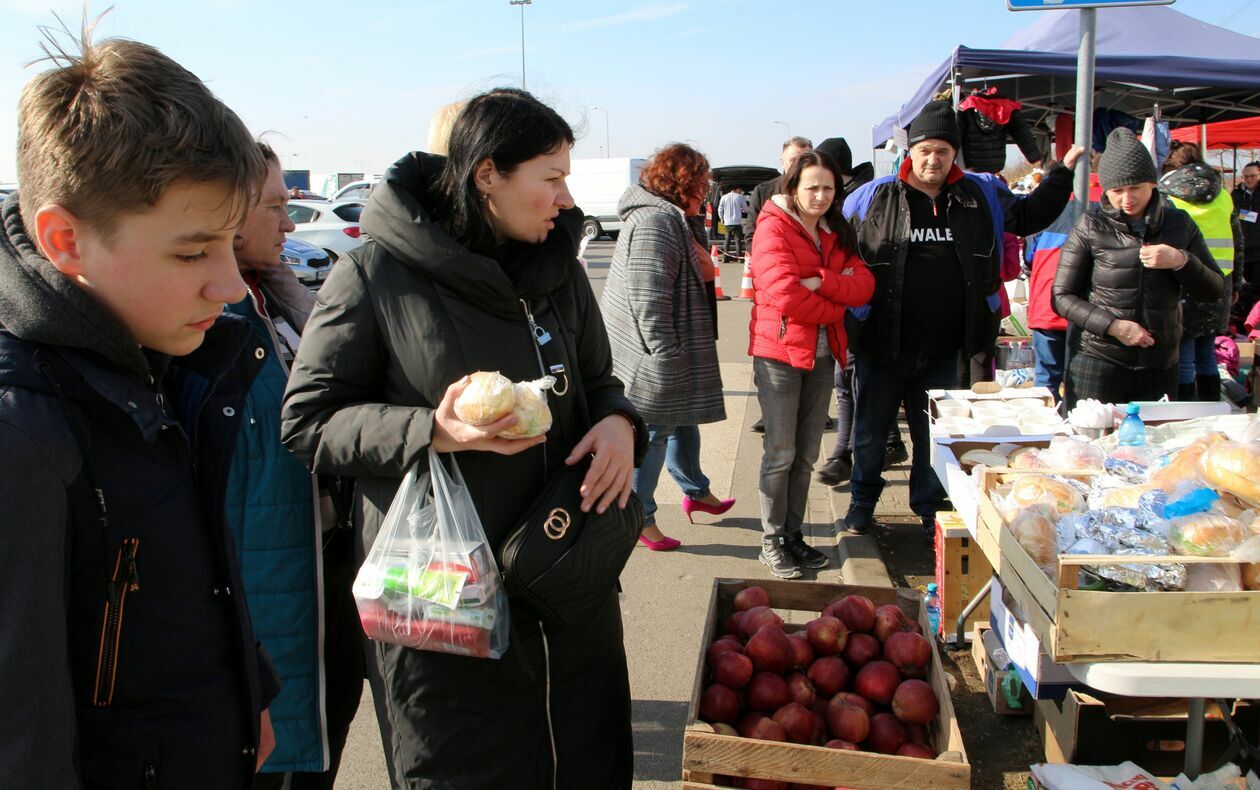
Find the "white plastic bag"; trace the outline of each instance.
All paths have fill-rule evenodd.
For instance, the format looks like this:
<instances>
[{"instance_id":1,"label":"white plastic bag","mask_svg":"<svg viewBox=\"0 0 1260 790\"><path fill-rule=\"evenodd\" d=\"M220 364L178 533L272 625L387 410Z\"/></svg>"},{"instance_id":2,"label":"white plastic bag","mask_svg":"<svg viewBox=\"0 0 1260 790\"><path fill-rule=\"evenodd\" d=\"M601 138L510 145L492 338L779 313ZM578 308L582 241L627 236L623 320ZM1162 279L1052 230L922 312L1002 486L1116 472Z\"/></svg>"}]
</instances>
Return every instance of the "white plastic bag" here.
<instances>
[{"instance_id":1,"label":"white plastic bag","mask_svg":"<svg viewBox=\"0 0 1260 790\"><path fill-rule=\"evenodd\" d=\"M469 656L499 658L507 651L509 634L507 593L477 513L456 462L451 458L454 480L449 476L436 453L429 449L429 472L418 476L416 467L407 472L352 588L365 633L373 639L423 650Z\"/></svg>"}]
</instances>

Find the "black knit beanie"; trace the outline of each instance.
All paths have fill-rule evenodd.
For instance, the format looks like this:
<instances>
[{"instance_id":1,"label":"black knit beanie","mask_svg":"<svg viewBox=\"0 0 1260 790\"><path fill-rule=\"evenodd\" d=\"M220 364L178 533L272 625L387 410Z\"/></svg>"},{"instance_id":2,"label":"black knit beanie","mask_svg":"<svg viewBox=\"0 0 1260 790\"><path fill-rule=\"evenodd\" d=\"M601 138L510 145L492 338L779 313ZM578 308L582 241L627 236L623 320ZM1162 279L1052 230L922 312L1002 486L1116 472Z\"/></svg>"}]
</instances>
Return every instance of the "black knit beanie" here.
<instances>
[{"instance_id":1,"label":"black knit beanie","mask_svg":"<svg viewBox=\"0 0 1260 790\"><path fill-rule=\"evenodd\" d=\"M910 146L927 139L938 139L950 144L956 151L960 146L960 137L954 110L949 101L937 100L928 103L910 125L908 129L908 142Z\"/></svg>"},{"instance_id":2,"label":"black knit beanie","mask_svg":"<svg viewBox=\"0 0 1260 790\"><path fill-rule=\"evenodd\" d=\"M1142 183L1157 183L1158 176L1154 162L1149 152L1137 138L1132 130L1123 127L1114 129L1107 138L1105 148L1101 156L1098 168L1098 172L1101 185L1104 190Z\"/></svg>"},{"instance_id":3,"label":"black knit beanie","mask_svg":"<svg viewBox=\"0 0 1260 790\"><path fill-rule=\"evenodd\" d=\"M825 153L831 156L835 161L843 175L852 176L852 154L845 138L828 138L815 147L814 151Z\"/></svg>"}]
</instances>

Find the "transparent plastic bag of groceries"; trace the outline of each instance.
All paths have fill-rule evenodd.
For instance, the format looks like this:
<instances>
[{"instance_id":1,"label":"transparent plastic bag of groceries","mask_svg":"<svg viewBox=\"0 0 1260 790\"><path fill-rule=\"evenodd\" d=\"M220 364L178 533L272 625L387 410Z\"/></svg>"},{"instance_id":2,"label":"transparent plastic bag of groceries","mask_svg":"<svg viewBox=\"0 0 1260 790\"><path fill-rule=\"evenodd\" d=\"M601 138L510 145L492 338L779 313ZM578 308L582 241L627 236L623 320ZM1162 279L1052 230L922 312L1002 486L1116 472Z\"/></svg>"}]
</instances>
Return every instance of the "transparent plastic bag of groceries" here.
<instances>
[{"instance_id":1,"label":"transparent plastic bag of groceries","mask_svg":"<svg viewBox=\"0 0 1260 790\"><path fill-rule=\"evenodd\" d=\"M419 474L415 466L406 474L352 588L365 634L375 640L433 652L498 659L507 651L509 640L508 601L503 582L474 505L454 457L449 461L453 472L449 475L436 453L429 451L429 473Z\"/></svg>"}]
</instances>

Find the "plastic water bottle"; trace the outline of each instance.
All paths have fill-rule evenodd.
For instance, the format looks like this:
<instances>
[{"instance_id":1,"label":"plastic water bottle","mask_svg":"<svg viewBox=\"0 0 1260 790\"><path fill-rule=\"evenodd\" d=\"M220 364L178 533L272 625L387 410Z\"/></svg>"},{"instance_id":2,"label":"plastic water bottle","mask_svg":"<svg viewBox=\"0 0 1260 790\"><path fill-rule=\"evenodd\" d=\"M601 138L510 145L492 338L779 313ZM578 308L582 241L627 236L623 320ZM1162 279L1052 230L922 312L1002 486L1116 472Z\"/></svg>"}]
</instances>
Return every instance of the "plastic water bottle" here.
<instances>
[{"instance_id":1,"label":"plastic water bottle","mask_svg":"<svg viewBox=\"0 0 1260 790\"><path fill-rule=\"evenodd\" d=\"M932 632L933 638L940 633L940 612L939 605L938 586L934 581L927 585L926 592L924 599L924 606L926 607L930 626Z\"/></svg>"},{"instance_id":2,"label":"plastic water bottle","mask_svg":"<svg viewBox=\"0 0 1260 790\"><path fill-rule=\"evenodd\" d=\"M1146 428L1140 416L1140 408L1137 403L1131 402L1126 407L1126 416L1118 430L1118 442L1120 446L1144 446L1146 442Z\"/></svg>"}]
</instances>

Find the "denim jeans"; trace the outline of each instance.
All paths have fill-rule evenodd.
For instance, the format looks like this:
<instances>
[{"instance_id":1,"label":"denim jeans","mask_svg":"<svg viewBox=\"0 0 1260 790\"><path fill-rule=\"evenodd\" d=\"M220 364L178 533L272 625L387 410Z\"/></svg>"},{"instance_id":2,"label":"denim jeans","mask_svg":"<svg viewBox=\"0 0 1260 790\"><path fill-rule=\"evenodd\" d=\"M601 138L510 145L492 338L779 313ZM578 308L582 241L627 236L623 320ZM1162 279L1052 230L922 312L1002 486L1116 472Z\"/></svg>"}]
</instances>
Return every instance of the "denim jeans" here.
<instances>
[{"instance_id":1,"label":"denim jeans","mask_svg":"<svg viewBox=\"0 0 1260 790\"><path fill-rule=\"evenodd\" d=\"M875 509L885 483L882 474L887 434L896 419L898 409L904 400L912 443L912 461L909 502L913 511L920 516L931 516L944 507L947 495L931 466L927 390L937 388L953 388L957 383L959 360L958 352L933 354L903 354L894 361L877 360L858 354L856 369L857 393L855 414L856 434L851 482L851 506Z\"/></svg>"},{"instance_id":2,"label":"denim jeans","mask_svg":"<svg viewBox=\"0 0 1260 790\"><path fill-rule=\"evenodd\" d=\"M765 428L759 486L763 532L768 536L794 535L800 533L804 521L813 465L818 455L829 398L834 385L834 359L828 356L816 358L813 370L798 369L784 363L758 357L753 360L754 379Z\"/></svg>"},{"instance_id":3,"label":"denim jeans","mask_svg":"<svg viewBox=\"0 0 1260 790\"><path fill-rule=\"evenodd\" d=\"M834 380L834 387L837 406L836 437L832 451L827 457L828 462L843 458L851 462L854 439L854 401L855 395L854 356L850 352L846 366L836 365ZM889 446L900 444L902 438L895 421L888 435Z\"/></svg>"},{"instance_id":4,"label":"denim jeans","mask_svg":"<svg viewBox=\"0 0 1260 790\"><path fill-rule=\"evenodd\" d=\"M698 425L675 426L648 424L648 446L639 467L635 470L632 488L644 506L646 524L655 524L655 513L658 508L654 495L662 468L666 467L685 494L693 498L701 498L708 495L710 482L700 469L699 453L700 449L700 435Z\"/></svg>"},{"instance_id":5,"label":"denim jeans","mask_svg":"<svg viewBox=\"0 0 1260 790\"><path fill-rule=\"evenodd\" d=\"M1178 365L1178 384L1193 384L1197 376L1218 376L1218 370L1215 352L1215 337L1209 335L1197 338L1183 337L1179 348Z\"/></svg>"},{"instance_id":6,"label":"denim jeans","mask_svg":"<svg viewBox=\"0 0 1260 790\"><path fill-rule=\"evenodd\" d=\"M1063 380L1066 367L1066 330L1045 330L1033 329L1032 333L1035 358L1035 386L1049 388L1057 403L1060 399L1059 389Z\"/></svg>"}]
</instances>

